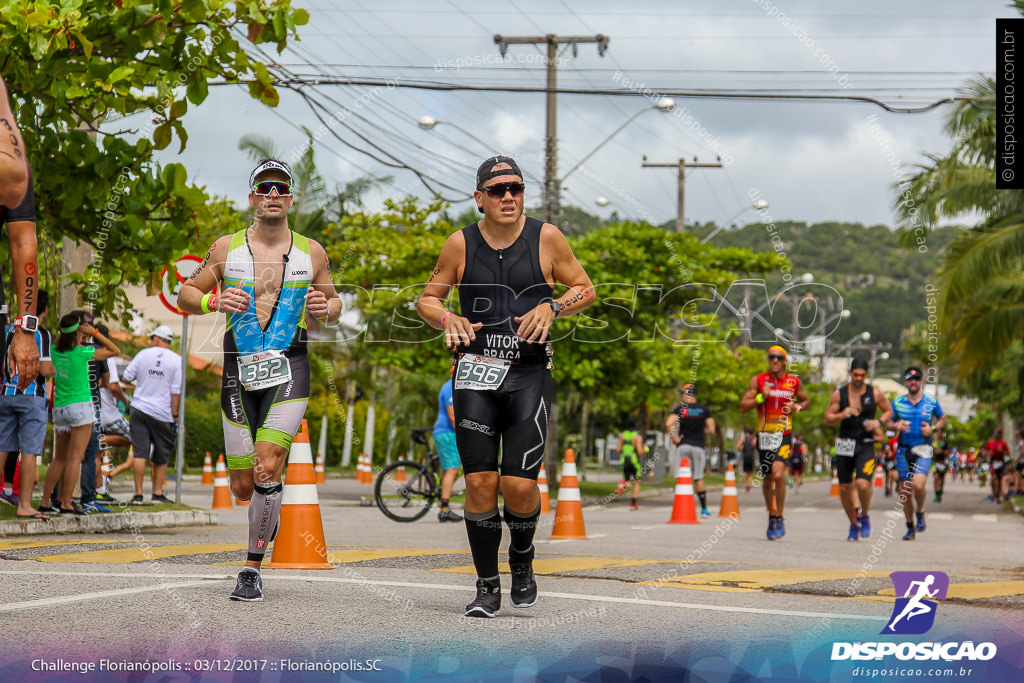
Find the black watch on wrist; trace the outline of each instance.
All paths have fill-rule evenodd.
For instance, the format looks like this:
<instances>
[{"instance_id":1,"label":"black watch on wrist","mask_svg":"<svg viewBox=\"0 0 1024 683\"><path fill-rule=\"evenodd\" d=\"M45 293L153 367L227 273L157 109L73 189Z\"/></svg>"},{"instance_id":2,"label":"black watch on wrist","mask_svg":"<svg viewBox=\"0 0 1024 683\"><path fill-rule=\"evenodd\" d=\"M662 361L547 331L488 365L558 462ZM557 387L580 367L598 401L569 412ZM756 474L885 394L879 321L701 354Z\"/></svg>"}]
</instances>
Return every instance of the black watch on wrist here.
<instances>
[{"instance_id":1,"label":"black watch on wrist","mask_svg":"<svg viewBox=\"0 0 1024 683\"><path fill-rule=\"evenodd\" d=\"M557 318L560 313L564 308L564 306L555 300L551 298L548 302L554 314L553 317Z\"/></svg>"}]
</instances>

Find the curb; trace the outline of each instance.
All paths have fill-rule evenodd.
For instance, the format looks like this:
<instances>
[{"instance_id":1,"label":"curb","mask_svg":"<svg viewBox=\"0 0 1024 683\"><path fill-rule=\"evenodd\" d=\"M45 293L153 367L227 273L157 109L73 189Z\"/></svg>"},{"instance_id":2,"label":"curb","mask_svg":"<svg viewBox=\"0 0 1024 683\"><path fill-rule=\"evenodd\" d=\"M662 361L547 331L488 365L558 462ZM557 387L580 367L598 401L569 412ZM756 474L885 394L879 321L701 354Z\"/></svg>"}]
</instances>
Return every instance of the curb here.
<instances>
[{"instance_id":1,"label":"curb","mask_svg":"<svg viewBox=\"0 0 1024 683\"><path fill-rule=\"evenodd\" d=\"M147 513L135 512L129 509L122 511L89 515L84 517L62 516L53 517L49 520L5 520L0 523L0 537L7 536L36 535L60 533L99 533L119 531L129 529L141 529L215 525L219 523L217 516L214 512L199 510L175 510Z\"/></svg>"}]
</instances>

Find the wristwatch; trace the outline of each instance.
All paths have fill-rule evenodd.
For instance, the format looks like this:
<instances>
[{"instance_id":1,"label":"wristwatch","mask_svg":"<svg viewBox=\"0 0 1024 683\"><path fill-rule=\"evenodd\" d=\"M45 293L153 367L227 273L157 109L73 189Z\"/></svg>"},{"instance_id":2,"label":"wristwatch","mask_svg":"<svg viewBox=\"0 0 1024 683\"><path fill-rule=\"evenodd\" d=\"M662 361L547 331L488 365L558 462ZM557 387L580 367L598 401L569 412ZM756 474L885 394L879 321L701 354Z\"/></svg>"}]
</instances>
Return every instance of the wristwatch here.
<instances>
[{"instance_id":1,"label":"wristwatch","mask_svg":"<svg viewBox=\"0 0 1024 683\"><path fill-rule=\"evenodd\" d=\"M37 332L39 324L36 316L27 314L15 319L14 323L14 327L19 328L27 332L32 333Z\"/></svg>"},{"instance_id":2,"label":"wristwatch","mask_svg":"<svg viewBox=\"0 0 1024 683\"><path fill-rule=\"evenodd\" d=\"M555 300L551 298L548 302L554 314L553 317L557 317L564 308L564 306Z\"/></svg>"}]
</instances>

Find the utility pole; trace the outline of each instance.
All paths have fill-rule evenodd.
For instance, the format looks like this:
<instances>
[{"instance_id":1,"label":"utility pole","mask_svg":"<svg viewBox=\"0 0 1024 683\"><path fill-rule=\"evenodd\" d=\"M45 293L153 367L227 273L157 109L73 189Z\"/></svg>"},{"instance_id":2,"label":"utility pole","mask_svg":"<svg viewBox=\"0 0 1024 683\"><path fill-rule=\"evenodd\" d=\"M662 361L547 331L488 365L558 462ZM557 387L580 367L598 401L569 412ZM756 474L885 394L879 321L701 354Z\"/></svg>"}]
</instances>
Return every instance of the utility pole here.
<instances>
[{"instance_id":1,"label":"utility pole","mask_svg":"<svg viewBox=\"0 0 1024 683\"><path fill-rule=\"evenodd\" d=\"M685 231L685 213L684 209L685 205L685 172L687 168L722 168L722 163L697 163L696 156L693 163L687 164L685 159L680 158L676 164L668 163L647 163L645 154L643 160L642 167L647 168L677 168L678 176L677 207L676 232L681 233Z\"/></svg>"},{"instance_id":2,"label":"utility pole","mask_svg":"<svg viewBox=\"0 0 1024 683\"><path fill-rule=\"evenodd\" d=\"M602 57L608 48L609 38L601 34L593 36L555 36L557 35L507 37L497 34L492 38L498 46L501 56L505 57L509 45L519 44L546 45L546 65L547 69L546 100L545 172L542 200L542 212L544 222L557 224L561 213L560 198L560 183L557 170L557 78L558 46L565 45L572 48L573 56L577 56L579 43L597 43L598 53Z\"/></svg>"}]
</instances>

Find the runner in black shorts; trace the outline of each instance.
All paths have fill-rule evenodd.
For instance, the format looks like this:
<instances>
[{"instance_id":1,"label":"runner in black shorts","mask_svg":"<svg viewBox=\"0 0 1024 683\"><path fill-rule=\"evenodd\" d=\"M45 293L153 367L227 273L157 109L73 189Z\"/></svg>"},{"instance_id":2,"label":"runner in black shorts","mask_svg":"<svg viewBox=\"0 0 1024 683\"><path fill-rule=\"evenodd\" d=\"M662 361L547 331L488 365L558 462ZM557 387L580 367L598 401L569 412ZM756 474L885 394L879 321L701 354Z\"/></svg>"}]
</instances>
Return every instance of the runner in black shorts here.
<instances>
[{"instance_id":1,"label":"runner in black shorts","mask_svg":"<svg viewBox=\"0 0 1024 683\"><path fill-rule=\"evenodd\" d=\"M34 333L39 326L38 287L37 240L36 227L35 202L30 170L26 170L29 181L26 190L22 190L19 202L8 206L0 205L0 228L6 226L9 240L11 261L13 265L13 276L10 280L16 290L17 309L9 317L5 289L6 278L0 277L0 328L5 330L12 319L16 327L15 334L11 336L10 349L6 348L6 337L0 337L0 357L7 359L2 372L5 377L18 377L18 390L23 391L35 381L39 367L39 352ZM0 124L4 123L2 109L8 102L0 79ZM3 143L4 131L0 126L0 147ZM21 163L28 169L26 160L21 156ZM4 155L0 149L0 166ZM0 195L4 189L0 180Z\"/></svg>"},{"instance_id":2,"label":"runner in black shorts","mask_svg":"<svg viewBox=\"0 0 1024 683\"><path fill-rule=\"evenodd\" d=\"M944 435L944 438L934 444L933 457L934 473L933 482L935 493L934 502L940 503L944 492L944 485L947 473L949 471L951 447L948 440L948 435Z\"/></svg>"},{"instance_id":3,"label":"runner in black shorts","mask_svg":"<svg viewBox=\"0 0 1024 683\"><path fill-rule=\"evenodd\" d=\"M825 424L831 426L839 424L839 433L835 448L841 501L850 523L848 541L857 541L861 536L868 538L871 532L869 513L872 491L872 477L875 466L875 437L881 435L881 425L891 417L892 410L887 398L879 388L866 383L868 365L866 360L857 358L852 361L850 371L851 381L833 392L824 416Z\"/></svg>"},{"instance_id":4,"label":"runner in black shorts","mask_svg":"<svg viewBox=\"0 0 1024 683\"><path fill-rule=\"evenodd\" d=\"M454 413L457 443L466 478L465 522L477 575L477 598L466 607L466 617L498 617L501 599L497 556L503 530L497 504L499 483L505 503L504 518L510 529L509 563L512 573L511 602L514 607L529 607L537 601L537 589L532 570L533 539L541 505L536 480L543 457L552 389L552 346L547 340L551 321L580 311L595 301L594 288L558 227L524 216L524 187L522 174L514 160L498 156L487 159L478 170L474 197L483 219L449 236L417 306L420 316L434 328L444 330L446 343L455 353ZM454 286L458 288L462 316L448 311L444 303ZM553 297L555 282L569 287L560 297ZM502 453L499 476L499 445Z\"/></svg>"},{"instance_id":5,"label":"runner in black shorts","mask_svg":"<svg viewBox=\"0 0 1024 683\"><path fill-rule=\"evenodd\" d=\"M757 440L753 432L753 428L749 426L744 426L742 434L736 444L736 449L742 458L742 469L745 479L745 487L746 492L750 492L756 452Z\"/></svg>"}]
</instances>

